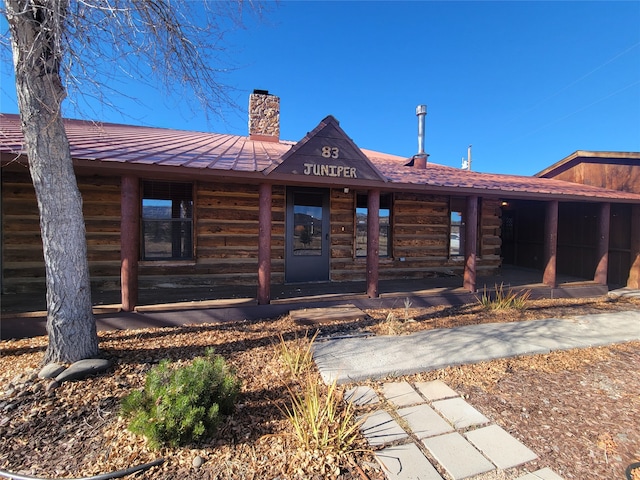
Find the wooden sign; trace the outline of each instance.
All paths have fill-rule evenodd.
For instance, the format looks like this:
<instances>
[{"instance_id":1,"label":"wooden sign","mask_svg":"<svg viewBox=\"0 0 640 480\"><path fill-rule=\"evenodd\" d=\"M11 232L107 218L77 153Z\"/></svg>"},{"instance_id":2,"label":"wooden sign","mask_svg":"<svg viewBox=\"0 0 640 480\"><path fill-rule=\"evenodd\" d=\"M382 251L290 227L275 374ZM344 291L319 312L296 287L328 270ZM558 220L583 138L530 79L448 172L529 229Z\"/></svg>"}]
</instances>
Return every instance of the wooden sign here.
<instances>
[{"instance_id":1,"label":"wooden sign","mask_svg":"<svg viewBox=\"0 0 640 480\"><path fill-rule=\"evenodd\" d=\"M340 127L338 122L333 116L328 116L311 132L283 156L281 162L271 173L300 175L323 178L327 180L334 178L343 178L355 180L375 180L386 181L383 176Z\"/></svg>"}]
</instances>

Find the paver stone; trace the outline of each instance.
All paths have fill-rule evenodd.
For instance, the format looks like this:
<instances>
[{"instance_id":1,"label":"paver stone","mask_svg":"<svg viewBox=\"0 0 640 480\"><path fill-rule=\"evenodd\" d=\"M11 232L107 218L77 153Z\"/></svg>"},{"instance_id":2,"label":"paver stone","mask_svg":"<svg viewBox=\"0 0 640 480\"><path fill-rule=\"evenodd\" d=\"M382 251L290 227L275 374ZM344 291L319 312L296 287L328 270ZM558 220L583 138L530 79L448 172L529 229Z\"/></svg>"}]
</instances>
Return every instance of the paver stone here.
<instances>
[{"instance_id":1,"label":"paver stone","mask_svg":"<svg viewBox=\"0 0 640 480\"><path fill-rule=\"evenodd\" d=\"M415 386L418 391L430 401L434 401L448 398L459 397L458 393L440 380L434 380L436 381L422 382L417 382Z\"/></svg>"},{"instance_id":2,"label":"paver stone","mask_svg":"<svg viewBox=\"0 0 640 480\"><path fill-rule=\"evenodd\" d=\"M376 459L382 466L388 480L442 480L442 478L420 450L417 445L413 443L403 445L391 446L375 452Z\"/></svg>"},{"instance_id":3,"label":"paver stone","mask_svg":"<svg viewBox=\"0 0 640 480\"><path fill-rule=\"evenodd\" d=\"M427 404L421 404L397 410L398 415L404 419L413 433L420 439L453 431L453 427L439 415Z\"/></svg>"},{"instance_id":4,"label":"paver stone","mask_svg":"<svg viewBox=\"0 0 640 480\"><path fill-rule=\"evenodd\" d=\"M497 466L502 469L506 469L520 465L537 458L536 454L511 435L496 424L485 427L470 431L465 434L468 440Z\"/></svg>"},{"instance_id":5,"label":"paver stone","mask_svg":"<svg viewBox=\"0 0 640 480\"><path fill-rule=\"evenodd\" d=\"M377 411L370 414L358 418L358 420L364 420L360 428L364 436L372 446L377 446L403 439L409 436L396 421L391 416L387 411Z\"/></svg>"},{"instance_id":6,"label":"paver stone","mask_svg":"<svg viewBox=\"0 0 640 480\"><path fill-rule=\"evenodd\" d=\"M472 426L489 423L489 419L482 414L463 399L461 397L437 401L432 403L433 408L446 418L456 429L463 429Z\"/></svg>"},{"instance_id":7,"label":"paver stone","mask_svg":"<svg viewBox=\"0 0 640 480\"><path fill-rule=\"evenodd\" d=\"M347 391L344 395L344 400L347 402L351 402L357 406L364 406L377 404L381 401L378 396L374 390L370 387L366 386L357 386Z\"/></svg>"},{"instance_id":8,"label":"paver stone","mask_svg":"<svg viewBox=\"0 0 640 480\"><path fill-rule=\"evenodd\" d=\"M424 403L424 399L419 394L408 382L394 382L390 383L384 383L383 388L385 398L398 407L403 407L420 403Z\"/></svg>"},{"instance_id":9,"label":"paver stone","mask_svg":"<svg viewBox=\"0 0 640 480\"><path fill-rule=\"evenodd\" d=\"M542 469L529 473L523 476L519 477L515 480L565 480L547 467Z\"/></svg>"},{"instance_id":10,"label":"paver stone","mask_svg":"<svg viewBox=\"0 0 640 480\"><path fill-rule=\"evenodd\" d=\"M468 477L495 470L495 466L490 462L461 435L456 432L438 436L426 438L422 440L423 443L434 457L454 480L464 479Z\"/></svg>"}]
</instances>

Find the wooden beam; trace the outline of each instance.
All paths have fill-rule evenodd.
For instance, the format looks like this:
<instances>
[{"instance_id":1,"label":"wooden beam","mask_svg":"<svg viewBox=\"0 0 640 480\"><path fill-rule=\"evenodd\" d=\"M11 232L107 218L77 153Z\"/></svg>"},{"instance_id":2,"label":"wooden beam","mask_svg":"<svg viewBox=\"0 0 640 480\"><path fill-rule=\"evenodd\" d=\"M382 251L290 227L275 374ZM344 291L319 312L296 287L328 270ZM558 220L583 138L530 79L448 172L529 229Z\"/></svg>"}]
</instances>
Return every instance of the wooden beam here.
<instances>
[{"instance_id":1,"label":"wooden beam","mask_svg":"<svg viewBox=\"0 0 640 480\"><path fill-rule=\"evenodd\" d=\"M465 245L464 249L465 261L463 277L463 288L473 293L476 291L476 267L477 247L478 225L478 196L468 196L464 221L465 234Z\"/></svg>"},{"instance_id":2,"label":"wooden beam","mask_svg":"<svg viewBox=\"0 0 640 480\"><path fill-rule=\"evenodd\" d=\"M630 258L630 269L627 284L627 288L640 289L640 205L633 205L631 211Z\"/></svg>"},{"instance_id":3,"label":"wooden beam","mask_svg":"<svg viewBox=\"0 0 640 480\"><path fill-rule=\"evenodd\" d=\"M367 212L367 254L366 269L367 295L371 298L375 298L379 297L378 285L379 277L379 219L380 193L380 189L373 189L368 191Z\"/></svg>"},{"instance_id":4,"label":"wooden beam","mask_svg":"<svg viewBox=\"0 0 640 480\"><path fill-rule=\"evenodd\" d=\"M259 235L258 240L259 244L258 249L258 286L257 299L259 305L270 304L271 261L271 242L272 220L272 188L270 184L262 183L259 187Z\"/></svg>"},{"instance_id":5,"label":"wooden beam","mask_svg":"<svg viewBox=\"0 0 640 480\"><path fill-rule=\"evenodd\" d=\"M126 175L121 178L121 232L120 236L121 250L121 291L122 311L133 311L138 301L138 268L140 237L140 189L138 177Z\"/></svg>"},{"instance_id":6,"label":"wooden beam","mask_svg":"<svg viewBox=\"0 0 640 480\"><path fill-rule=\"evenodd\" d=\"M556 271L557 259L558 216L559 204L558 200L550 200L546 205L545 223L544 256L544 264L543 283L553 288L557 287L557 275Z\"/></svg>"},{"instance_id":7,"label":"wooden beam","mask_svg":"<svg viewBox=\"0 0 640 480\"><path fill-rule=\"evenodd\" d=\"M594 281L599 284L606 285L608 278L609 241L610 233L610 213L611 207L610 203L601 203L598 222L599 228L597 248L597 264L594 276Z\"/></svg>"}]
</instances>

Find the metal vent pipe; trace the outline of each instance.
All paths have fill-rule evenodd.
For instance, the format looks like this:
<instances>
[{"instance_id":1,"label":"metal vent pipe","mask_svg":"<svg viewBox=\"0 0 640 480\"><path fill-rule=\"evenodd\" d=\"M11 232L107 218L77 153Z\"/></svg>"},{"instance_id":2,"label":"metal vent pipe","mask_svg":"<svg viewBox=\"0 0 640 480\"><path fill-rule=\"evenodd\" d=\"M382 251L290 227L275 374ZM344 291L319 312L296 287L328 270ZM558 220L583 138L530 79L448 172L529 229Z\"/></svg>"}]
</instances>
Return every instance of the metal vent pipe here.
<instances>
[{"instance_id":1,"label":"metal vent pipe","mask_svg":"<svg viewBox=\"0 0 640 480\"><path fill-rule=\"evenodd\" d=\"M416 114L418 117L418 153L413 156L413 164L414 168L425 169L427 162L428 154L426 154L424 149L425 137L425 119L427 111L426 105L418 105L416 108Z\"/></svg>"},{"instance_id":2,"label":"metal vent pipe","mask_svg":"<svg viewBox=\"0 0 640 480\"><path fill-rule=\"evenodd\" d=\"M425 137L425 119L427 112L427 105L418 105L416 108L416 114L418 117L418 155L424 155L425 153L424 147Z\"/></svg>"}]
</instances>

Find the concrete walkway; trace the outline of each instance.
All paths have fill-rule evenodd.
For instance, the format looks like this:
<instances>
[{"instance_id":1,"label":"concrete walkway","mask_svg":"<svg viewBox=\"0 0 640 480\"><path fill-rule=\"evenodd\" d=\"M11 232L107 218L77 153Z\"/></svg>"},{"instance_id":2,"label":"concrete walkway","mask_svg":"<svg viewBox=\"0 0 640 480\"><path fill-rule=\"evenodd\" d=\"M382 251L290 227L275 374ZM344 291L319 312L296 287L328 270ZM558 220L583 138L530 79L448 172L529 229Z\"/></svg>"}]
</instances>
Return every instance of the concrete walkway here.
<instances>
[{"instance_id":1,"label":"concrete walkway","mask_svg":"<svg viewBox=\"0 0 640 480\"><path fill-rule=\"evenodd\" d=\"M330 339L325 341L317 340L314 346L314 358L324 381L328 383L335 381L340 384L417 373L446 367L520 355L547 353L551 351L607 345L640 339L640 311L625 311L579 316L567 319L550 319L509 323L497 323L473 325L448 329L437 329L400 336L382 336Z\"/></svg>"},{"instance_id":2,"label":"concrete walkway","mask_svg":"<svg viewBox=\"0 0 640 480\"><path fill-rule=\"evenodd\" d=\"M456 392L440 381L411 384L403 381L389 381L382 386L383 403L371 386L353 386L346 394L346 400L351 401L359 408L367 408L367 413L361 416L361 431L371 445L379 448L375 453L389 480L443 480L435 466L455 480L471 478L507 478L521 480L564 480L549 468L532 471L526 464L537 458L537 454L477 410ZM552 319L496 324L485 324L427 331L404 336L363 337L316 340L314 347L314 358L325 382L351 383L371 379L379 379L437 369L452 365L468 364L492 359L640 340L640 310L580 316L567 319ZM485 477L492 472L501 472L498 477Z\"/></svg>"}]
</instances>

